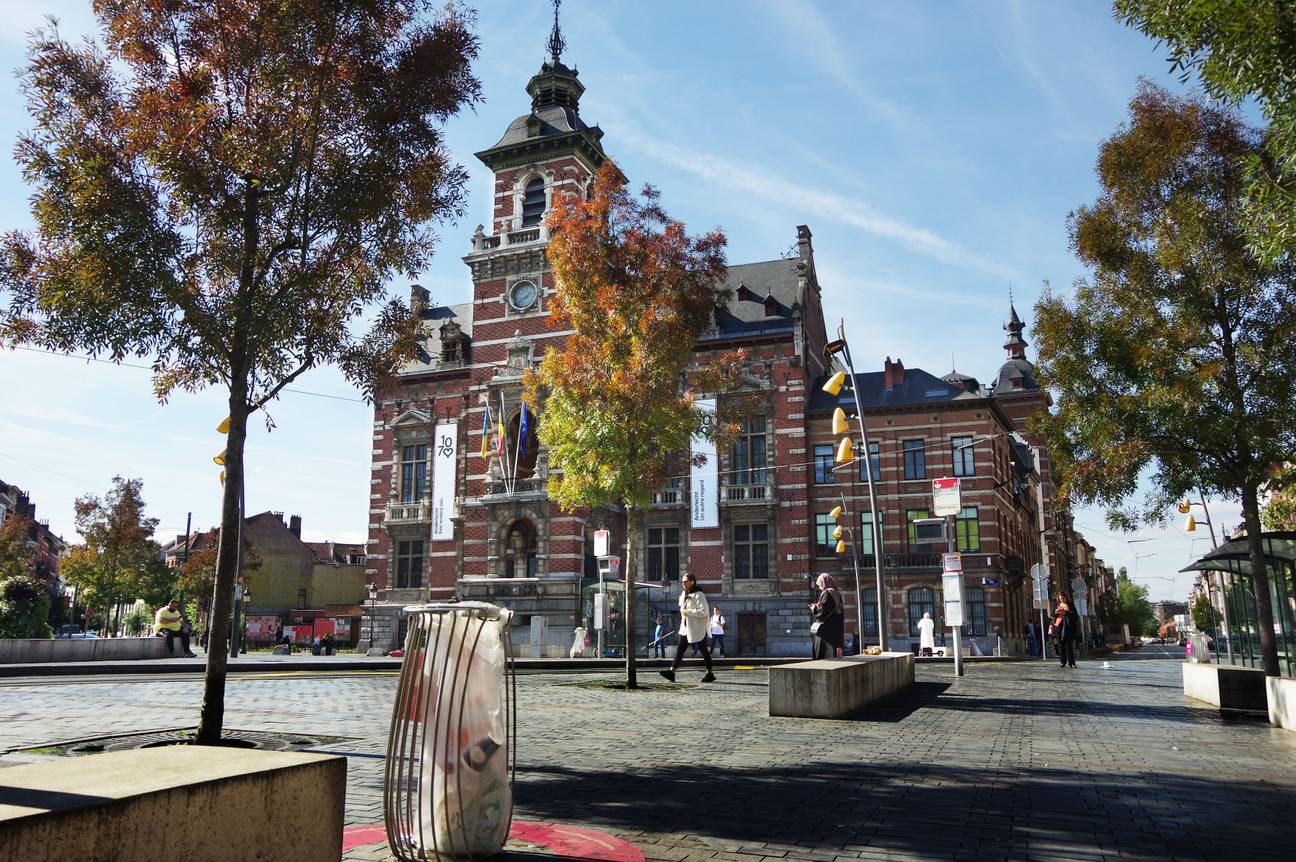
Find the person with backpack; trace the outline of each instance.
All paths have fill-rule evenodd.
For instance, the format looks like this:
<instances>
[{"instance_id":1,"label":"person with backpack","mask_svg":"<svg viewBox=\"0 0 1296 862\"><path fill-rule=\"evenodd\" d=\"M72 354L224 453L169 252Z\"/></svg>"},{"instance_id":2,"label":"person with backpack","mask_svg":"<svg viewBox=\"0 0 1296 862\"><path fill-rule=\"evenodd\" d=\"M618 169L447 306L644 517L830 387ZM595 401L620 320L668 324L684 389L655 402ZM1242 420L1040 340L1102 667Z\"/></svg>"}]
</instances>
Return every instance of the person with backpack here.
<instances>
[{"instance_id":1,"label":"person with backpack","mask_svg":"<svg viewBox=\"0 0 1296 862\"><path fill-rule=\"evenodd\" d=\"M820 592L818 600L808 606L815 621L810 625L813 636L813 658L817 660L836 657L838 651L844 647L844 608L840 592L836 587L833 577L826 573L821 573L816 580L816 585Z\"/></svg>"}]
</instances>

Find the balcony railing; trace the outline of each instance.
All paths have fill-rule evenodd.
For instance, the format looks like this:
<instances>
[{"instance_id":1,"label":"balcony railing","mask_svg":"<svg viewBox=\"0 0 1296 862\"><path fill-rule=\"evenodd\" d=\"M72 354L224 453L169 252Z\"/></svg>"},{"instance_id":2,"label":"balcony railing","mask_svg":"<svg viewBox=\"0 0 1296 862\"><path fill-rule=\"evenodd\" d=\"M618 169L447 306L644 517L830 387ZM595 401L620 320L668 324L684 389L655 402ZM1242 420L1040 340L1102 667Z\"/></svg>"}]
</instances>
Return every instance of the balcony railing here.
<instances>
[{"instance_id":1,"label":"balcony railing","mask_svg":"<svg viewBox=\"0 0 1296 862\"><path fill-rule=\"evenodd\" d=\"M665 507L678 506L683 504L682 493L681 489L677 488L666 488L653 493L652 498L651 505L655 507Z\"/></svg>"},{"instance_id":2,"label":"balcony railing","mask_svg":"<svg viewBox=\"0 0 1296 862\"><path fill-rule=\"evenodd\" d=\"M753 503L763 503L773 500L772 486L766 482L759 484L732 484L725 486L722 498L726 503L734 504Z\"/></svg>"},{"instance_id":3,"label":"balcony railing","mask_svg":"<svg viewBox=\"0 0 1296 862\"><path fill-rule=\"evenodd\" d=\"M542 477L533 477L525 479L519 479L512 483L512 489L502 480L489 481L486 486L486 494L492 496L510 496L524 494L547 493L547 479Z\"/></svg>"},{"instance_id":4,"label":"balcony railing","mask_svg":"<svg viewBox=\"0 0 1296 862\"><path fill-rule=\"evenodd\" d=\"M542 235L539 227L513 231L509 231L508 236L508 245L514 245L538 241Z\"/></svg>"},{"instance_id":5,"label":"balcony railing","mask_svg":"<svg viewBox=\"0 0 1296 862\"><path fill-rule=\"evenodd\" d=\"M904 553L900 554L886 555L885 561L888 568L940 568L942 564L941 553Z\"/></svg>"},{"instance_id":6,"label":"balcony railing","mask_svg":"<svg viewBox=\"0 0 1296 862\"><path fill-rule=\"evenodd\" d=\"M389 525L404 524L430 523L430 503L426 500L418 502L404 502L392 501L387 504L385 523Z\"/></svg>"},{"instance_id":7,"label":"balcony railing","mask_svg":"<svg viewBox=\"0 0 1296 862\"><path fill-rule=\"evenodd\" d=\"M547 239L547 232L543 226L539 226L507 231L500 234L487 236L483 233L476 234L473 239L473 252L479 252L512 246L525 245Z\"/></svg>"}]
</instances>

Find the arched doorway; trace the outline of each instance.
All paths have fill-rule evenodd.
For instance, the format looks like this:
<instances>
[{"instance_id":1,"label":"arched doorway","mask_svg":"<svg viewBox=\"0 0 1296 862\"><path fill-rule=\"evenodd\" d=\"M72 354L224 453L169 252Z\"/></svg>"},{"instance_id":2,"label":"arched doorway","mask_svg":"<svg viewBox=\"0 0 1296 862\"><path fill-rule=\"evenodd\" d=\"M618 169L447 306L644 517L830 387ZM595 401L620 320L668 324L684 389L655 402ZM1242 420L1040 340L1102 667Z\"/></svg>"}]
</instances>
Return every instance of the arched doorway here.
<instances>
[{"instance_id":1,"label":"arched doorway","mask_svg":"<svg viewBox=\"0 0 1296 862\"><path fill-rule=\"evenodd\" d=\"M536 577L538 573L537 533L533 523L528 519L524 518L511 522L505 535L504 553L505 563L504 576L516 578Z\"/></svg>"}]
</instances>

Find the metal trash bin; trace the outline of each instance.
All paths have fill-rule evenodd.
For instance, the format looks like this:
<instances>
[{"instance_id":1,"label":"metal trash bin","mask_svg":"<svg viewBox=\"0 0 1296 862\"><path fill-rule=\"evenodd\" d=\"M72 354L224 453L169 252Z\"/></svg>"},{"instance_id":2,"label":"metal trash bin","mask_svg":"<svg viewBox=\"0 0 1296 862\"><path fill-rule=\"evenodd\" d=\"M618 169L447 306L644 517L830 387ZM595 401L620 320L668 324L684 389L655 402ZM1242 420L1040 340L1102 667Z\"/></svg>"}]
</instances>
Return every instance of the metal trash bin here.
<instances>
[{"instance_id":1,"label":"metal trash bin","mask_svg":"<svg viewBox=\"0 0 1296 862\"><path fill-rule=\"evenodd\" d=\"M384 816L389 845L400 861L482 858L499 853L507 839L512 817L512 795L516 758L512 743L516 728L516 688L512 647L509 632L510 610L482 602L464 602L406 607L409 623L403 663L393 713L384 780Z\"/></svg>"}]
</instances>

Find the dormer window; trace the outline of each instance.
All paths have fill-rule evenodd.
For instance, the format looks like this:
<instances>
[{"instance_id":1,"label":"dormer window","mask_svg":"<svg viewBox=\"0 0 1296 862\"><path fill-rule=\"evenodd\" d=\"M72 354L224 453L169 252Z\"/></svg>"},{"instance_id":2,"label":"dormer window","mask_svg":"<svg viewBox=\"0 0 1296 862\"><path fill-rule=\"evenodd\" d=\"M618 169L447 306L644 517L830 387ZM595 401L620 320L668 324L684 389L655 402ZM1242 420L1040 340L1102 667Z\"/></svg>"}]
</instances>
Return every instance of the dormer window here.
<instances>
[{"instance_id":1,"label":"dormer window","mask_svg":"<svg viewBox=\"0 0 1296 862\"><path fill-rule=\"evenodd\" d=\"M768 293L764 299L764 314L766 318L778 316L779 305L777 301L772 295L772 293Z\"/></svg>"},{"instance_id":2,"label":"dormer window","mask_svg":"<svg viewBox=\"0 0 1296 862\"><path fill-rule=\"evenodd\" d=\"M538 226L541 222L546 208L546 197L544 180L538 177L529 181L525 187L522 205L522 227Z\"/></svg>"}]
</instances>

